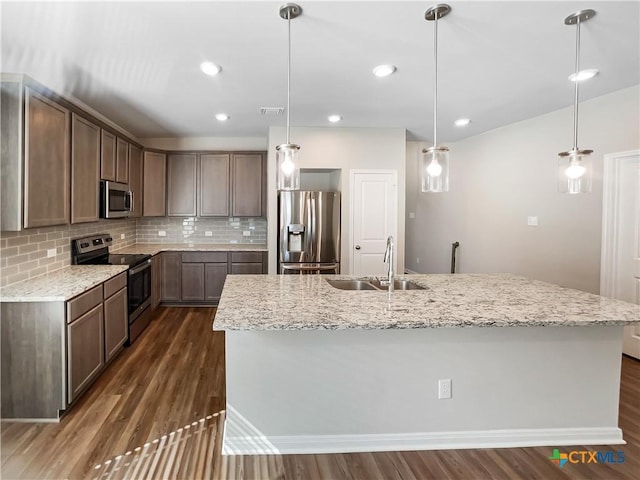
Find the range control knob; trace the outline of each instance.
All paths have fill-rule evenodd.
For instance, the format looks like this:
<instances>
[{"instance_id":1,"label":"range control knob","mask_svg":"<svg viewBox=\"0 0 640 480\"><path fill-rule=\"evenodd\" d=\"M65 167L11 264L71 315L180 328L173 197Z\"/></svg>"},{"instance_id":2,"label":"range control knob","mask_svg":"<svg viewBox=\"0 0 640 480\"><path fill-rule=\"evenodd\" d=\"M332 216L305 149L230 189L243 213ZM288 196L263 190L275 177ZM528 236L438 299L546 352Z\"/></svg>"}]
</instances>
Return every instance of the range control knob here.
<instances>
[{"instance_id":1,"label":"range control knob","mask_svg":"<svg viewBox=\"0 0 640 480\"><path fill-rule=\"evenodd\" d=\"M80 246L81 248L85 248L89 247L89 243L85 242L81 243Z\"/></svg>"}]
</instances>

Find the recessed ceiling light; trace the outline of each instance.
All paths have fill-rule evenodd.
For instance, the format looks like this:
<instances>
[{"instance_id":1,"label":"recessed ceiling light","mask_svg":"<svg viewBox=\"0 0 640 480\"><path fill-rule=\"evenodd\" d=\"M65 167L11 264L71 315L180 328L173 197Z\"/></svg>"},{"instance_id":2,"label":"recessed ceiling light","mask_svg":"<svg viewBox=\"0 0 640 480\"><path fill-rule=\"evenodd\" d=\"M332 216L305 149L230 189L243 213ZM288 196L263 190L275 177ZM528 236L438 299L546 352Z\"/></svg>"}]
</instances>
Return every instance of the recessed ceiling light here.
<instances>
[{"instance_id":1,"label":"recessed ceiling light","mask_svg":"<svg viewBox=\"0 0 640 480\"><path fill-rule=\"evenodd\" d=\"M390 75L395 72L396 68L394 65L377 65L373 70L374 75L378 77L385 77Z\"/></svg>"},{"instance_id":2,"label":"recessed ceiling light","mask_svg":"<svg viewBox=\"0 0 640 480\"><path fill-rule=\"evenodd\" d=\"M202 71L202 72L210 76L214 76L218 74L222 69L222 67L218 65L208 61L207 61L200 63L200 67Z\"/></svg>"},{"instance_id":3,"label":"recessed ceiling light","mask_svg":"<svg viewBox=\"0 0 640 480\"><path fill-rule=\"evenodd\" d=\"M455 125L459 127L467 126L471 121L470 119L466 118L461 118L454 121Z\"/></svg>"},{"instance_id":4,"label":"recessed ceiling light","mask_svg":"<svg viewBox=\"0 0 640 480\"><path fill-rule=\"evenodd\" d=\"M599 71L596 69L588 69L586 70L582 70L578 72L569 75L568 80L575 82L584 81L592 78L597 75Z\"/></svg>"},{"instance_id":5,"label":"recessed ceiling light","mask_svg":"<svg viewBox=\"0 0 640 480\"><path fill-rule=\"evenodd\" d=\"M215 118L220 121L225 121L229 119L229 117L227 114L223 113L219 113L215 115Z\"/></svg>"},{"instance_id":6,"label":"recessed ceiling light","mask_svg":"<svg viewBox=\"0 0 640 480\"><path fill-rule=\"evenodd\" d=\"M329 121L333 123L339 122L342 118L340 115L334 114L335 115L330 115L328 118Z\"/></svg>"}]
</instances>

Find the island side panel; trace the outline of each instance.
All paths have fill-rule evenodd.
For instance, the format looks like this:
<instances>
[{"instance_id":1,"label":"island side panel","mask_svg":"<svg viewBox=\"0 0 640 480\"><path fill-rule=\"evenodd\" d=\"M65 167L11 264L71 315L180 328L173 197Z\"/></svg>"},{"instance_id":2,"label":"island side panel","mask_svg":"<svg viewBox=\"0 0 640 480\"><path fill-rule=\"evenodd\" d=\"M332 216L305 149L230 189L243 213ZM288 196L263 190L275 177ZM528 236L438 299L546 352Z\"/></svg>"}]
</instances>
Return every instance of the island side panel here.
<instances>
[{"instance_id":1,"label":"island side panel","mask_svg":"<svg viewBox=\"0 0 640 480\"><path fill-rule=\"evenodd\" d=\"M274 451L282 453L306 453L445 448L623 443L621 432L617 427L621 355L622 326L589 327L465 328L398 330L269 331L226 331L226 353L227 423L225 429L225 453L247 454ZM452 399L442 400L438 398L438 379L452 379Z\"/></svg>"}]
</instances>

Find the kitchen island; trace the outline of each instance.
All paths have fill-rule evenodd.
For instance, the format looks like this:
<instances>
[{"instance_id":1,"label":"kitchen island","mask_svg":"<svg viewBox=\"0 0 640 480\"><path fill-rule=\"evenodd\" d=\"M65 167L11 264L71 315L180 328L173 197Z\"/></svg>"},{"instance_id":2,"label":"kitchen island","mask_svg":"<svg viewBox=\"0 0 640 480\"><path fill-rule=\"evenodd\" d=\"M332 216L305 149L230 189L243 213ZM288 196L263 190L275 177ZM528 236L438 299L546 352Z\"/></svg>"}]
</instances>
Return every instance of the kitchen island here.
<instances>
[{"instance_id":1,"label":"kitchen island","mask_svg":"<svg viewBox=\"0 0 640 480\"><path fill-rule=\"evenodd\" d=\"M227 407L224 448L226 454L304 453L531 446L547 446L624 443L617 421L623 325L640 322L639 306L509 274L405 275L426 290L396 291L390 299L385 291L341 291L329 285L326 280L339 276L228 276L212 328L226 331ZM439 399L439 381L451 379L451 398Z\"/></svg>"}]
</instances>

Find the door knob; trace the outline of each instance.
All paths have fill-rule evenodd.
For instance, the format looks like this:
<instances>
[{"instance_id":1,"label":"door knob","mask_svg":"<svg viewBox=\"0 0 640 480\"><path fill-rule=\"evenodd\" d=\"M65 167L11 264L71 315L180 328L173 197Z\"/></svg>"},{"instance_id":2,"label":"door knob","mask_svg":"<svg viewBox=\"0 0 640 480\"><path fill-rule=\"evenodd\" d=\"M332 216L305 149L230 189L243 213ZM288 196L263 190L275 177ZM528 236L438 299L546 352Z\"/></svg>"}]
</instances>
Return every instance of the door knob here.
<instances>
[{"instance_id":1,"label":"door knob","mask_svg":"<svg viewBox=\"0 0 640 480\"><path fill-rule=\"evenodd\" d=\"M356 250L360 250L361 248L361 246L360 245L356 245L355 248Z\"/></svg>"}]
</instances>

